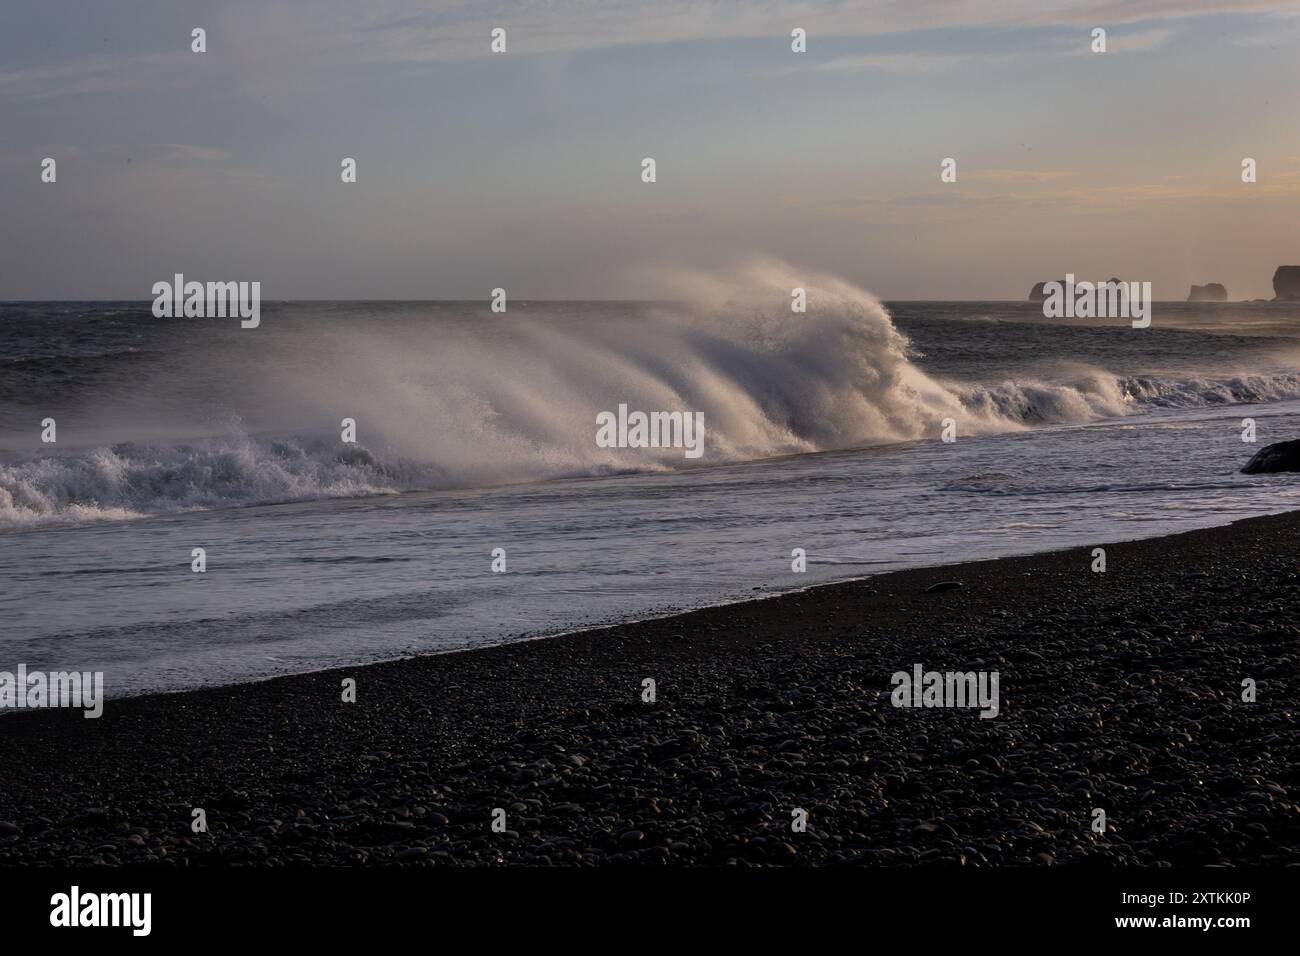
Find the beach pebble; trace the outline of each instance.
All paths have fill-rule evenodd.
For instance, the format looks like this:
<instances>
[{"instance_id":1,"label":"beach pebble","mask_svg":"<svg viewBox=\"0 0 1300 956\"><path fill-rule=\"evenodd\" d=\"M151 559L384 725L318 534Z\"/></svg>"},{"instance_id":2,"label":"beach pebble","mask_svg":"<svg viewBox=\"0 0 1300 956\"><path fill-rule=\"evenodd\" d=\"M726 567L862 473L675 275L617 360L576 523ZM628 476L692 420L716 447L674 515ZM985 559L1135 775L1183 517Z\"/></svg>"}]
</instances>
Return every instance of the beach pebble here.
<instances>
[{"instance_id":1,"label":"beach pebble","mask_svg":"<svg viewBox=\"0 0 1300 956\"><path fill-rule=\"evenodd\" d=\"M931 585L925 589L925 593L935 593L958 589L964 586L962 581L950 580L936 583Z\"/></svg>"}]
</instances>

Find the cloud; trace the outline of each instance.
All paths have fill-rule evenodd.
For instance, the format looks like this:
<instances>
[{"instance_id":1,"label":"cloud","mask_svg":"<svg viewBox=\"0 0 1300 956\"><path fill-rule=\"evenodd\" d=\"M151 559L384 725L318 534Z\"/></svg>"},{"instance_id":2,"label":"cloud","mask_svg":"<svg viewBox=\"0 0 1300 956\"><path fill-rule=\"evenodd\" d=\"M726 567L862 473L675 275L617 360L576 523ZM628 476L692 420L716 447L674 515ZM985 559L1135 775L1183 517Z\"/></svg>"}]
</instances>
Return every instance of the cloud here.
<instances>
[{"instance_id":1,"label":"cloud","mask_svg":"<svg viewBox=\"0 0 1300 956\"><path fill-rule=\"evenodd\" d=\"M977 181L976 187L956 185L894 196L847 196L811 200L787 199L787 205L812 209L821 214L864 218L876 225L895 223L915 226L922 222L960 222L977 215L982 221L1035 219L1044 216L1131 213L1159 208L1186 207L1194 204L1300 200L1300 171L1279 173L1263 184L1199 185L1175 181L1155 183L1128 183L1061 189L1034 190L1033 184L1068 177L1075 174L1063 171L986 170L985 182L1002 185L1019 181L1027 185L1023 190L979 186L980 175L962 173L961 182Z\"/></svg>"},{"instance_id":2,"label":"cloud","mask_svg":"<svg viewBox=\"0 0 1300 956\"><path fill-rule=\"evenodd\" d=\"M795 25L808 30L810 51L823 41L961 30L1019 30L1067 26L1085 29L1104 24L1112 49L1122 52L1155 49L1178 32L1168 24L1213 12L1295 14L1294 0L1242 0L1229 4L1207 0L1128 0L1084 4L1075 0L1006 0L978 3L965 0L847 0L831 5L805 0L739 3L734 0L424 0L315 0L306 16L299 0L235 0L214 9L193 1L176 3L169 14L184 18L192 6L194 22L208 23L209 54L190 54L187 34L171 37L173 49L113 58L97 56L0 73L0 99L40 99L112 91L126 91L210 82L217 77L251 88L257 83L311 83L309 78L342 66L405 65L488 57L491 29L507 29L509 55L561 53L632 45L770 38L785 45ZM905 72L945 68L975 55L986 61L991 53L932 51L841 56L824 63L812 60L806 68L831 72L876 69ZM1087 51L1086 35L1077 46L1047 53ZM1138 32L1124 34L1125 24L1150 25Z\"/></svg>"},{"instance_id":3,"label":"cloud","mask_svg":"<svg viewBox=\"0 0 1300 956\"><path fill-rule=\"evenodd\" d=\"M941 54L917 52L913 53L869 54L860 56L840 57L825 62L813 62L806 67L799 63L787 68L787 72L856 72L870 70L880 70L899 73L922 72L926 73L949 68L975 58L984 63L1008 58L1004 56L987 56L972 54Z\"/></svg>"},{"instance_id":4,"label":"cloud","mask_svg":"<svg viewBox=\"0 0 1300 956\"><path fill-rule=\"evenodd\" d=\"M1152 50L1162 46L1182 31L1171 28L1158 28L1132 33L1122 33L1108 37L1107 47L1109 51L1130 52L1139 52Z\"/></svg>"},{"instance_id":5,"label":"cloud","mask_svg":"<svg viewBox=\"0 0 1300 956\"><path fill-rule=\"evenodd\" d=\"M1164 46L1170 39L1181 34L1183 30L1173 27L1156 27L1139 31L1127 32L1107 28L1106 47L1108 53L1147 52ZM1080 43L1062 51L1071 55L1094 55L1091 46L1091 35L1081 39Z\"/></svg>"},{"instance_id":6,"label":"cloud","mask_svg":"<svg viewBox=\"0 0 1300 956\"><path fill-rule=\"evenodd\" d=\"M1010 169L978 169L962 172L961 179L969 181L1000 183L1020 183L1043 182L1077 175L1071 170L1032 170Z\"/></svg>"},{"instance_id":7,"label":"cloud","mask_svg":"<svg viewBox=\"0 0 1300 956\"><path fill-rule=\"evenodd\" d=\"M1258 27L1245 29L1237 32L1231 37L1230 42L1237 46L1252 48L1266 48L1275 49L1281 46L1294 46L1300 42L1300 9L1295 9L1290 14L1271 17Z\"/></svg>"},{"instance_id":8,"label":"cloud","mask_svg":"<svg viewBox=\"0 0 1300 956\"><path fill-rule=\"evenodd\" d=\"M831 5L802 0L777 0L765 3L737 3L730 0L500 0L449 0L431 6L411 0L375 0L369 3L314 7L310 30L317 37L338 39L338 55L352 62L413 62L487 54L489 31L498 26L508 29L511 53L540 53L679 41L787 37L796 25L808 30L810 46L820 39L841 39L941 29L1119 26L1147 21L1178 20L1211 13L1294 12L1294 0L1243 0L1231 4L1209 0L1127 0L1085 4L1075 0L1006 0L978 3L949 0L847 0ZM1165 41L1164 31L1154 29L1118 39L1129 49L1146 49ZM266 5L271 10L282 7L284 0Z\"/></svg>"},{"instance_id":9,"label":"cloud","mask_svg":"<svg viewBox=\"0 0 1300 956\"><path fill-rule=\"evenodd\" d=\"M154 191L164 193L172 189L202 189L226 183L237 183L242 186L283 182L281 177L239 168L228 151L190 144L138 143L101 145L90 147L60 145L53 155L58 160L60 172L75 169L77 180L94 187L93 195L98 200L110 203L126 194L134 203ZM0 156L0 172L17 177L29 174L33 164L30 156L10 154Z\"/></svg>"},{"instance_id":10,"label":"cloud","mask_svg":"<svg viewBox=\"0 0 1300 956\"><path fill-rule=\"evenodd\" d=\"M210 48L216 57L223 33L231 42L296 59L323 59L323 63L414 63L489 55L489 34L495 26L507 29L511 54L545 53L683 41L787 37L794 26L806 28L811 42L936 30L1036 28L1066 26L1114 28L1133 23L1180 20L1209 13L1295 13L1294 0L1114 0L1098 4L1068 0L1001 0L995 3L964 0L842 0L834 5L808 0L770 0L761 4L722 0L426 0L314 0L307 14L299 0L235 0L214 10L192 1L175 4L174 14L192 5L199 22L210 23ZM1165 41L1166 30L1156 28L1116 39L1124 48L1145 49ZM112 64L102 61L77 65L85 77L105 76ZM147 69L156 58L130 59L133 69ZM174 65L174 57L159 62Z\"/></svg>"},{"instance_id":11,"label":"cloud","mask_svg":"<svg viewBox=\"0 0 1300 956\"><path fill-rule=\"evenodd\" d=\"M0 73L0 99L33 101L89 93L119 92L152 89L185 81L195 81L195 71L185 69L189 52L124 57L97 57L56 64L43 65L21 70Z\"/></svg>"}]
</instances>

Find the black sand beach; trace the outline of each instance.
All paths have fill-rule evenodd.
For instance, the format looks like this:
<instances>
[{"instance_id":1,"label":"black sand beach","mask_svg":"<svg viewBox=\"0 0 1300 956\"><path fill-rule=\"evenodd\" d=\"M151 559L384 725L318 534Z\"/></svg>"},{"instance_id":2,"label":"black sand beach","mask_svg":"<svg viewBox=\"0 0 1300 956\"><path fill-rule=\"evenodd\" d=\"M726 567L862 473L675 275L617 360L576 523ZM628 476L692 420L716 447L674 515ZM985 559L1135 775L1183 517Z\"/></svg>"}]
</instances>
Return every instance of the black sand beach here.
<instances>
[{"instance_id":1,"label":"black sand beach","mask_svg":"<svg viewBox=\"0 0 1300 956\"><path fill-rule=\"evenodd\" d=\"M1161 539L1107 546L1108 571L1092 573L1090 549L895 574L659 620L524 644L279 679L253 685L110 702L98 721L70 711L0 716L0 864L250 865L629 864L1190 864L1279 865L1300 863L1300 742L1296 718L1300 516L1299 512ZM890 706L890 675L919 663L929 670L998 670L1001 714L986 721L973 709L901 709ZM194 807L205 808L210 833L190 832ZM358 681L358 702L340 702L342 678ZM1091 830L1093 808L1104 808L1109 828L1100 835ZM807 832L791 832L793 809L807 810ZM491 831L492 809L505 809L507 833ZM642 703L642 680L656 680L657 702ZM1242 702L1244 678L1257 681L1258 701ZM926 592L945 580L962 587Z\"/></svg>"}]
</instances>

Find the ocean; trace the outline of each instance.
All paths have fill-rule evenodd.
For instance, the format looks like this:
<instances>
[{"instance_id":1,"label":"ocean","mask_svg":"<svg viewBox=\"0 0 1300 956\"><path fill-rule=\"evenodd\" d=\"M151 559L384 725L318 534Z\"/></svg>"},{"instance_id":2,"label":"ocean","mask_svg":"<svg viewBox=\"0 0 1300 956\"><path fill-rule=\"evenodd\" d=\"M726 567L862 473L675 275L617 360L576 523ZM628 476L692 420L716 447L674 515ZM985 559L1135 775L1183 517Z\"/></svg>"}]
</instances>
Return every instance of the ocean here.
<instances>
[{"instance_id":1,"label":"ocean","mask_svg":"<svg viewBox=\"0 0 1300 956\"><path fill-rule=\"evenodd\" d=\"M1300 307L1294 304L1155 304L1151 328L1133 329L1127 321L1044 319L1040 306L1014 302L881 302L834 279L809 285L807 313L792 313L787 275L747 283L685 282L670 302L510 302L502 315L483 302L263 302L260 328L242 330L237 319L155 319L148 303L0 303L0 668L103 670L108 697L180 689L539 637L900 569L1154 536L1297 508L1300 489L1290 477L1238 473L1263 444L1300 437ZM688 459L681 448L602 448L595 443L596 415L619 408L702 413L705 432L701 457ZM356 443L340 441L342 419L356 421ZM58 441L41 443L42 421L53 418ZM191 571L193 548L205 549L206 572ZM1257 442L1243 442L1244 419L1253 419ZM947 419L956 441L940 440Z\"/></svg>"}]
</instances>

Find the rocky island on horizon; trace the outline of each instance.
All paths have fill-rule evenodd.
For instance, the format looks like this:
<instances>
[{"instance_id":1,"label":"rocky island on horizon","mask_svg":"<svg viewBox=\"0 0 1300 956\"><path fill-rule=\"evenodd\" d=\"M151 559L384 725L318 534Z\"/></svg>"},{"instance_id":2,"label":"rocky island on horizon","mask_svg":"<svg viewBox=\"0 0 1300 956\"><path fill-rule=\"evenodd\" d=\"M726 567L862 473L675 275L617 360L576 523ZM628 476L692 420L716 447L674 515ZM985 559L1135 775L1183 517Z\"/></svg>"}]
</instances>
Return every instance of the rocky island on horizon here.
<instances>
[{"instance_id":1,"label":"rocky island on horizon","mask_svg":"<svg viewBox=\"0 0 1300 956\"><path fill-rule=\"evenodd\" d=\"M1189 302L1226 302L1228 297L1226 289L1221 283L1209 283L1203 286L1192 284L1187 300Z\"/></svg>"},{"instance_id":2,"label":"rocky island on horizon","mask_svg":"<svg viewBox=\"0 0 1300 956\"><path fill-rule=\"evenodd\" d=\"M1273 276L1274 299L1241 300L1245 302L1300 302L1300 265L1283 265L1277 267ZM1220 283L1213 282L1203 285L1191 285L1186 302L1227 302L1228 298L1226 287ZM1028 302L1041 303L1048 298L1046 286L1057 279L1036 282L1028 295ZM1115 283L1121 281L1113 277L1108 282Z\"/></svg>"},{"instance_id":3,"label":"rocky island on horizon","mask_svg":"<svg viewBox=\"0 0 1300 956\"><path fill-rule=\"evenodd\" d=\"M1275 296L1274 301L1300 301L1300 265L1285 265L1278 267L1273 276L1273 285Z\"/></svg>"}]
</instances>

